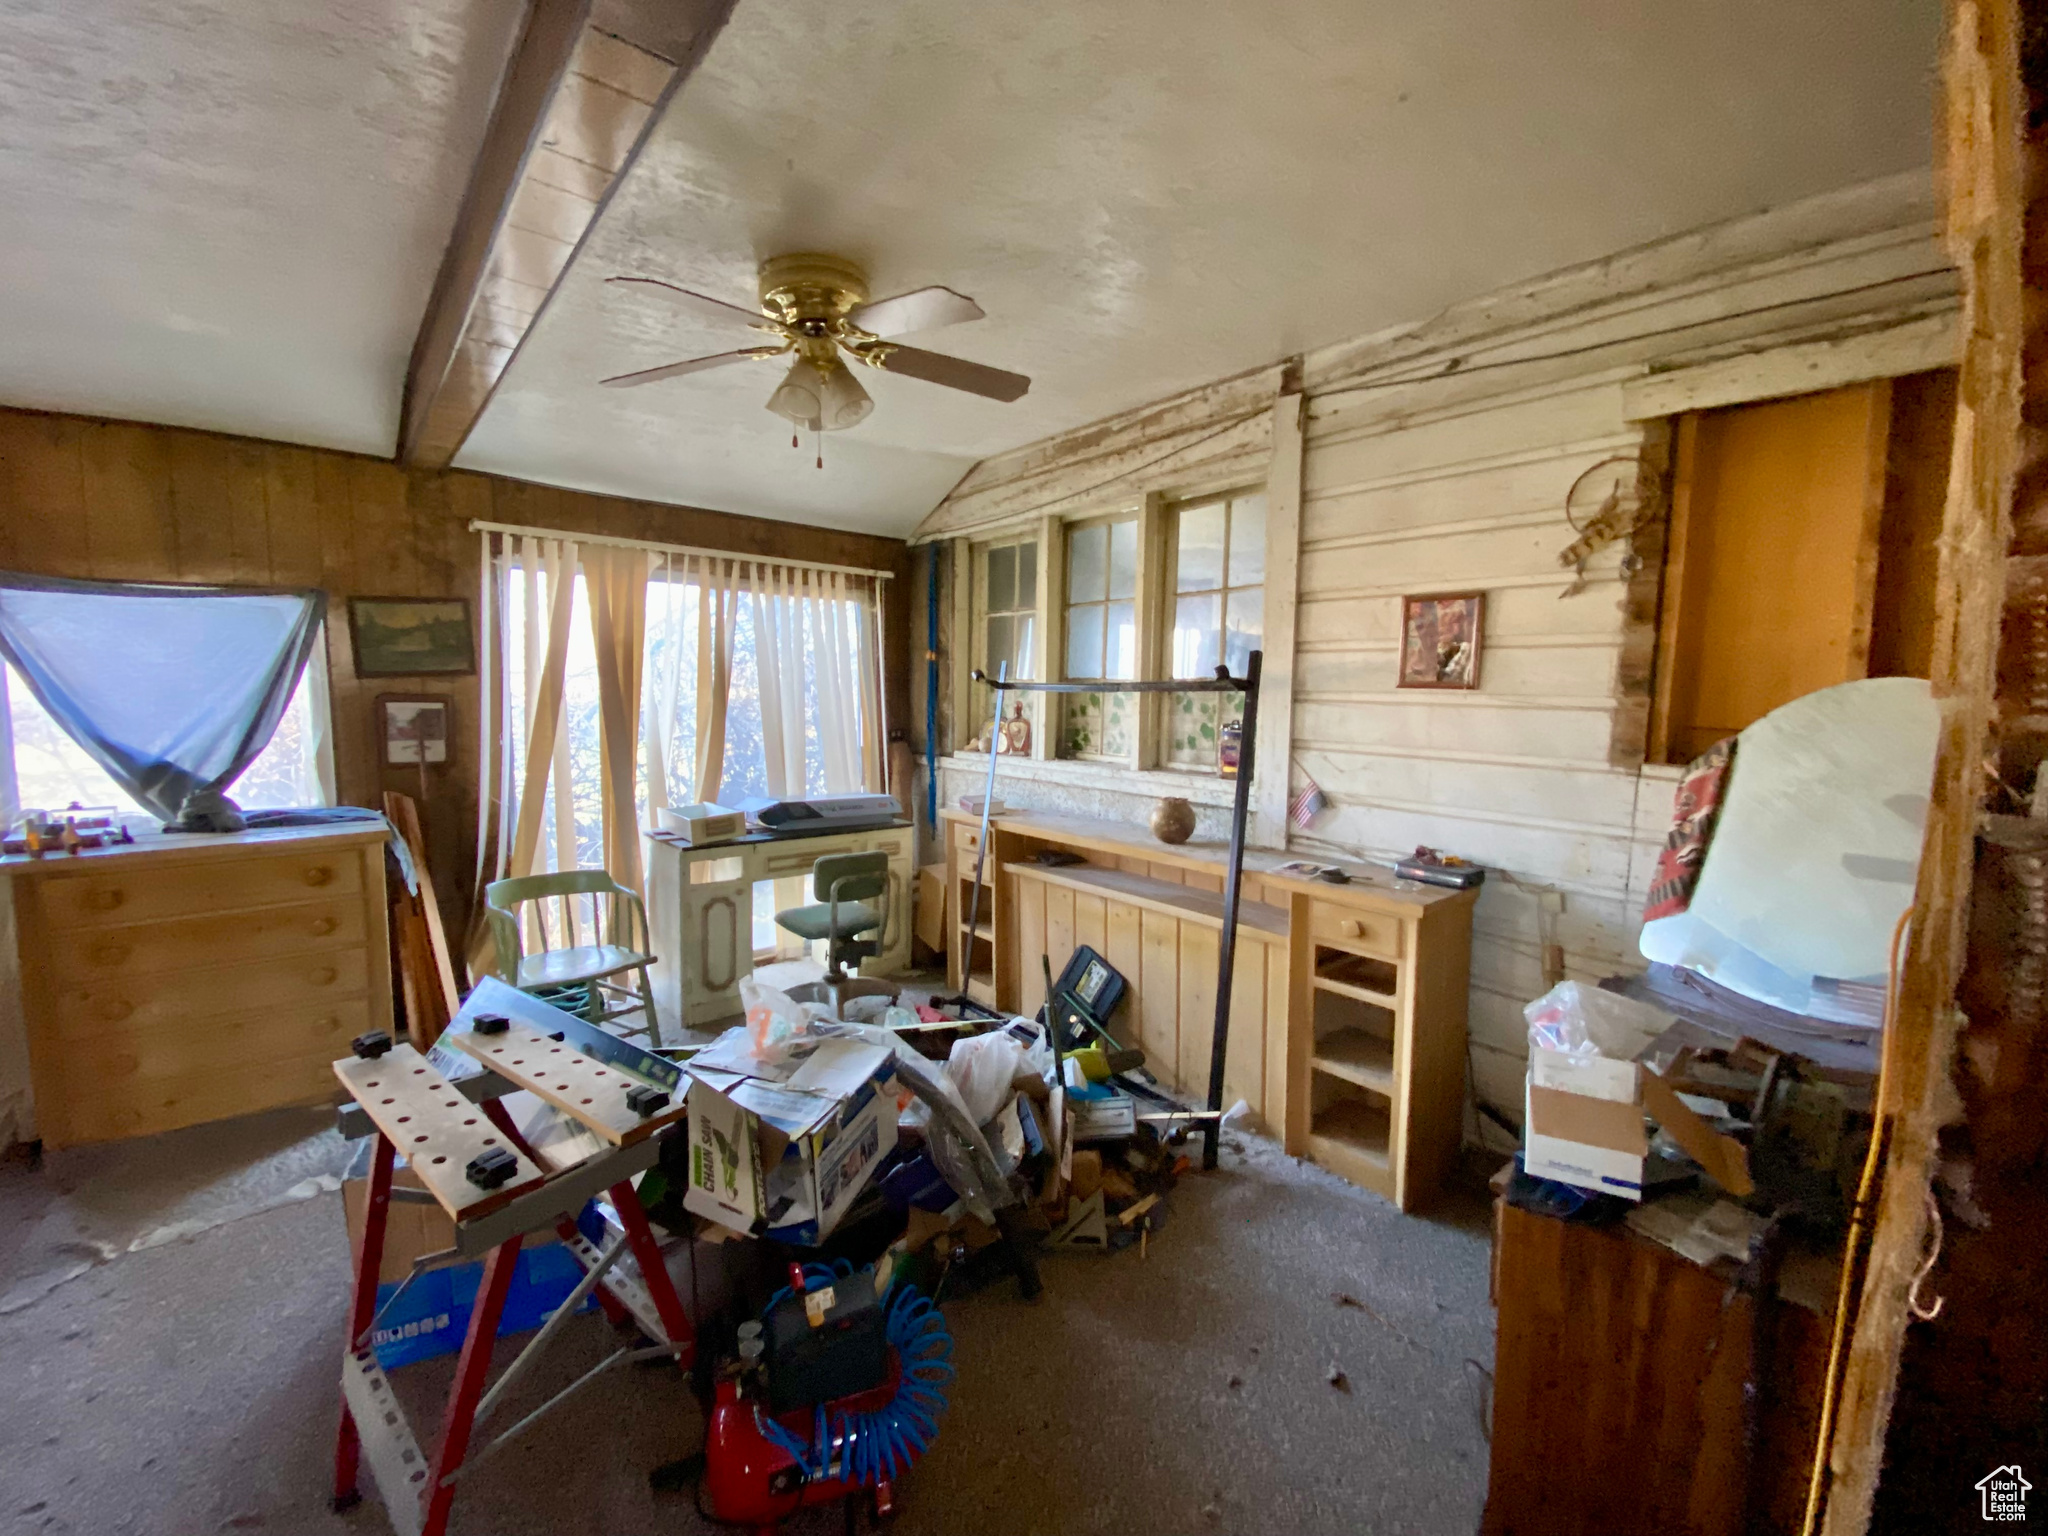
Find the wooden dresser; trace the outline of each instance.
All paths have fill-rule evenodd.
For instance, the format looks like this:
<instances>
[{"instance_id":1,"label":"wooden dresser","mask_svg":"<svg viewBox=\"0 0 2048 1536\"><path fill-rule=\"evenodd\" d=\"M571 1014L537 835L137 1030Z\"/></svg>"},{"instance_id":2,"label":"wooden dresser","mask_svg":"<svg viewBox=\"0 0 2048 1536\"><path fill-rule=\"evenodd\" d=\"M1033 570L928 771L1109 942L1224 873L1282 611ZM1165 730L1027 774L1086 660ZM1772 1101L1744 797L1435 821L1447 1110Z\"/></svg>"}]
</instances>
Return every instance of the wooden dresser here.
<instances>
[{"instance_id":1,"label":"wooden dresser","mask_svg":"<svg viewBox=\"0 0 2048 1536\"><path fill-rule=\"evenodd\" d=\"M381 822L354 825L151 838L136 845L40 859L0 859L15 900L19 970L38 1129L48 1147L125 1138L333 1095L332 1063L357 1033L392 1026L383 865L386 833Z\"/></svg>"},{"instance_id":2,"label":"wooden dresser","mask_svg":"<svg viewBox=\"0 0 2048 1536\"><path fill-rule=\"evenodd\" d=\"M1242 1098L1287 1148L1409 1209L1425 1200L1450 1171L1462 1139L1470 924L1476 890L1453 891L1402 880L1378 866L1344 864L1352 883L1335 885L1277 873L1294 855L1247 849L1225 1071L1225 1103ZM1206 1094L1227 850L1219 841L1165 845L1124 823L1008 813L993 819L978 915L971 914L979 819L946 811L949 984L1017 1013L1032 1014L1044 1000L1044 955L1057 975L1079 943L1092 946L1127 977L1131 994L1115 1025L1122 1043L1144 1049L1150 1071L1188 1098ZM1079 857L1081 863L1054 867L1035 862L1041 849Z\"/></svg>"}]
</instances>

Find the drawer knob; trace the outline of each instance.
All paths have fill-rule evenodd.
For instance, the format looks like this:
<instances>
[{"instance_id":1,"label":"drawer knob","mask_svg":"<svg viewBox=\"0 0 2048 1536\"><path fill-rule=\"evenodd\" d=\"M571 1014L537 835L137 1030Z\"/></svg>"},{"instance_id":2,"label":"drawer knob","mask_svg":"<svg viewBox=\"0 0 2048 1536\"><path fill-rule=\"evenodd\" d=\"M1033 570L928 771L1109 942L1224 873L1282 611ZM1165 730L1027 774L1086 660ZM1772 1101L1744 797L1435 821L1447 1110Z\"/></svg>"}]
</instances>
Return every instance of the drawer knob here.
<instances>
[{"instance_id":1,"label":"drawer knob","mask_svg":"<svg viewBox=\"0 0 2048 1536\"><path fill-rule=\"evenodd\" d=\"M122 963L131 954L131 946L124 943L106 943L94 947L90 952L90 958L96 964L112 966Z\"/></svg>"},{"instance_id":2,"label":"drawer knob","mask_svg":"<svg viewBox=\"0 0 2048 1536\"><path fill-rule=\"evenodd\" d=\"M1342 921L1341 931L1344 935L1355 938L1363 937L1365 932L1364 924L1357 920L1351 919Z\"/></svg>"},{"instance_id":3,"label":"drawer knob","mask_svg":"<svg viewBox=\"0 0 2048 1536\"><path fill-rule=\"evenodd\" d=\"M334 877L334 871L329 866L314 866L306 870L304 876L305 883L312 887L321 887L331 882Z\"/></svg>"},{"instance_id":4,"label":"drawer knob","mask_svg":"<svg viewBox=\"0 0 2048 1536\"><path fill-rule=\"evenodd\" d=\"M316 986L325 986L331 984L338 979L338 971L332 967L319 967L309 973L308 979Z\"/></svg>"},{"instance_id":5,"label":"drawer knob","mask_svg":"<svg viewBox=\"0 0 2048 1536\"><path fill-rule=\"evenodd\" d=\"M126 999L115 998L107 1001L100 1006L99 1013L104 1019L117 1022L128 1018L135 1012L135 1005Z\"/></svg>"},{"instance_id":6,"label":"drawer knob","mask_svg":"<svg viewBox=\"0 0 2048 1536\"><path fill-rule=\"evenodd\" d=\"M333 933L338 926L337 921L332 915L315 918L309 926L312 933L317 936L322 936Z\"/></svg>"},{"instance_id":7,"label":"drawer knob","mask_svg":"<svg viewBox=\"0 0 2048 1536\"><path fill-rule=\"evenodd\" d=\"M102 912L111 911L119 907L125 899L124 893L119 889L111 888L100 888L89 891L86 896L86 904L89 909Z\"/></svg>"}]
</instances>

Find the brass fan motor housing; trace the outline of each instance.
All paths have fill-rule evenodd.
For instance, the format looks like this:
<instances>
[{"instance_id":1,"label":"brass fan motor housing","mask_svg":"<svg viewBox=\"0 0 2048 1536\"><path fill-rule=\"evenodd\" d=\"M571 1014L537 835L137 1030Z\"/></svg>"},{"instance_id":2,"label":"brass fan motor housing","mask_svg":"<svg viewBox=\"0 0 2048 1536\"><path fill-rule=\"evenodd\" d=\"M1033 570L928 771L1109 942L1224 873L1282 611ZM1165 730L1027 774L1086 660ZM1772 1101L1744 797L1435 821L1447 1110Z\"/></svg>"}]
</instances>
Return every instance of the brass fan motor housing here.
<instances>
[{"instance_id":1,"label":"brass fan motor housing","mask_svg":"<svg viewBox=\"0 0 2048 1536\"><path fill-rule=\"evenodd\" d=\"M830 362L841 346L862 362L879 367L891 349L878 338L850 323L846 315L868 301L869 291L865 270L849 259L825 253L793 253L764 260L758 271L759 295L764 312L798 352L821 366Z\"/></svg>"}]
</instances>

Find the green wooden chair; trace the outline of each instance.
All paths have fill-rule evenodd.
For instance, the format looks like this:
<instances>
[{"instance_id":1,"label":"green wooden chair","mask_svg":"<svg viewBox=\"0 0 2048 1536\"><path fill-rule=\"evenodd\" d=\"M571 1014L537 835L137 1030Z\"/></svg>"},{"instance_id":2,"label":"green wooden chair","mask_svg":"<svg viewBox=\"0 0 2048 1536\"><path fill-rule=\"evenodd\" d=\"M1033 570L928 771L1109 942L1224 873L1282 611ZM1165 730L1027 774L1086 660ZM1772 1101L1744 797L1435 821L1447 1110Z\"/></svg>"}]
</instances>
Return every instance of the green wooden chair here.
<instances>
[{"instance_id":1,"label":"green wooden chair","mask_svg":"<svg viewBox=\"0 0 2048 1536\"><path fill-rule=\"evenodd\" d=\"M887 897L888 855L883 851L827 855L818 859L812 868L815 904L778 911L776 923L802 939L826 942L828 970L824 982L791 990L794 998L827 1002L838 1018L845 998L855 996L898 996L900 989L891 982L849 975L847 967L881 952L880 932L886 921L885 903L872 900Z\"/></svg>"},{"instance_id":2,"label":"green wooden chair","mask_svg":"<svg viewBox=\"0 0 2048 1536\"><path fill-rule=\"evenodd\" d=\"M659 1045L660 1037L648 972L651 962L649 925L641 897L601 869L567 871L499 880L486 887L486 907L497 954L498 976L521 990L543 996L598 1025L642 1013L645 1027L620 1027L621 1034L645 1034L650 1045ZM536 916L544 945L555 936L571 941L565 947L525 953L519 908L526 903L540 903ZM589 943L577 943L576 898L589 896L596 919Z\"/></svg>"}]
</instances>

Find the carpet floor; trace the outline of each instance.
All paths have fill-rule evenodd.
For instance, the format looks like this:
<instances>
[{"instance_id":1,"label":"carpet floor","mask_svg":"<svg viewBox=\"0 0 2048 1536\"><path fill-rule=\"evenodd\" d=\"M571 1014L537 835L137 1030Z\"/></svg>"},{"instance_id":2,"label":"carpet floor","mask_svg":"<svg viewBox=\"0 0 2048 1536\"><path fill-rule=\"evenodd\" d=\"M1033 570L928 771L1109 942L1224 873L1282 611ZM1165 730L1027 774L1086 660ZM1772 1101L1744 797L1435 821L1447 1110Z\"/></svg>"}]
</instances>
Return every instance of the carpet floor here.
<instances>
[{"instance_id":1,"label":"carpet floor","mask_svg":"<svg viewBox=\"0 0 2048 1536\"><path fill-rule=\"evenodd\" d=\"M1026 1304L1007 1280L944 1302L960 1373L937 1445L898 1485L901 1534L1236 1532L1467 1533L1476 1528L1486 1482L1485 1391L1492 1355L1484 1191L1476 1181L1414 1218L1253 1136L1230 1135L1217 1173L1184 1178L1147 1253L1046 1257L1044 1295ZM342 1516L327 1507L349 1263L339 1195L293 1191L300 1198L90 1264L0 1318L8 1406L0 1418L0 1532L378 1534L390 1529L374 1496ZM600 1536L709 1530L687 1495L651 1493L646 1472L700 1447L704 1420L683 1378L659 1365L606 1377L476 1475L457 1501L452 1530L472 1536ZM10 1243L67 1202L93 1203L121 1163L54 1155L39 1172L14 1165L0 1174L0 1229ZM594 1315L576 1318L502 1413L507 1425L611 1350L610 1330ZM448 1357L400 1369L393 1379L423 1437L431 1440L453 1365ZM788 1522L792 1536L842 1530L840 1511L820 1508Z\"/></svg>"}]
</instances>

